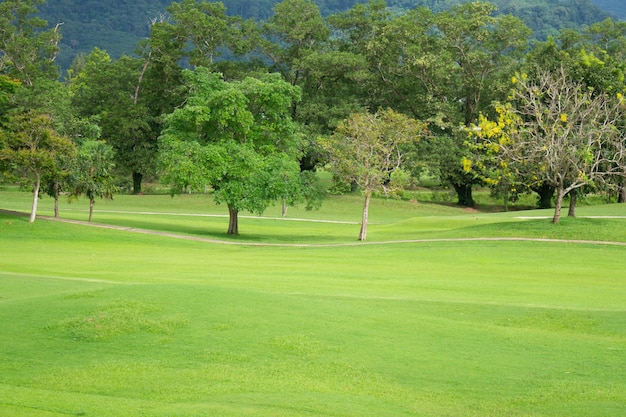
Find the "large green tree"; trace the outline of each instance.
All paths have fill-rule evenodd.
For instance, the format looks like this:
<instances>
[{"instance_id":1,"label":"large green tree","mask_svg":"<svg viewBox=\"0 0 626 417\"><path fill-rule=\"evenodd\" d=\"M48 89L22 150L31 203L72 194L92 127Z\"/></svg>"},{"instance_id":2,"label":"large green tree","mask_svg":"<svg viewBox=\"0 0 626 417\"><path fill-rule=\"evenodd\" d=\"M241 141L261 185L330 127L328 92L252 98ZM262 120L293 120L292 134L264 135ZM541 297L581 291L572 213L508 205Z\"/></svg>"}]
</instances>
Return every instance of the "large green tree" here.
<instances>
[{"instance_id":1,"label":"large green tree","mask_svg":"<svg viewBox=\"0 0 626 417\"><path fill-rule=\"evenodd\" d=\"M7 74L18 79L26 86L32 86L38 78L55 79L58 75L58 70L55 59L59 49L58 44L61 37L58 24L52 29L46 29L48 23L36 15L38 11L37 6L43 4L45 0L3 0L0 4L0 74Z\"/></svg>"},{"instance_id":2,"label":"large green tree","mask_svg":"<svg viewBox=\"0 0 626 417\"><path fill-rule=\"evenodd\" d=\"M350 77L350 67L354 64L345 56L337 56L335 51L328 49L330 30L317 4L309 0L284 0L273 6L274 15L261 24L261 36L259 40L259 48L270 64L270 70L281 74L286 81L301 88L303 100L292 104L291 114L293 118L306 128L306 149L301 159L301 168L305 170L314 170L320 154L315 138L321 133L329 133L329 126L337 116L337 108L342 106L342 87L336 82L337 78L345 79ZM343 119L347 114L341 114L339 119Z\"/></svg>"},{"instance_id":3,"label":"large green tree","mask_svg":"<svg viewBox=\"0 0 626 417\"><path fill-rule=\"evenodd\" d=\"M228 234L238 234L238 215L241 209L261 214L271 202L285 198L288 202L295 202L302 194L300 171L297 161L300 143L297 127L290 117L291 103L300 99L300 90L282 80L279 74L267 74L261 78L247 78L243 81L227 82L217 75L200 66L194 71L186 70L185 75L191 92L183 107L176 110L166 118L166 128L160 138L160 164L163 170L163 180L174 186L174 190L179 192L185 189L203 190L208 186L213 189L216 202L227 204L229 212Z\"/></svg>"},{"instance_id":4,"label":"large green tree","mask_svg":"<svg viewBox=\"0 0 626 417\"><path fill-rule=\"evenodd\" d=\"M460 204L473 206L472 186L478 179L462 170L465 136L459 126L467 126L477 119L480 112L489 111L492 100L506 97L509 79L527 46L530 31L520 20L508 15L496 16L494 5L482 2L473 2L460 5L436 14L426 9L416 9L392 19L378 29L378 35L367 43L367 52L371 70L379 79L376 89L372 89L383 103L422 120L427 120L435 127L432 141L425 141L431 155L431 171L440 175L442 181L454 187Z\"/></svg>"},{"instance_id":5,"label":"large green tree","mask_svg":"<svg viewBox=\"0 0 626 417\"><path fill-rule=\"evenodd\" d=\"M101 129L101 134L115 149L118 168L121 172L134 178L140 178L145 174L154 171L154 161L156 157L156 138L150 141L151 128L149 110L136 100L137 81L141 67L139 60L124 56L118 60L112 60L106 51L94 49L87 57L83 66L75 72L70 72L70 82L72 106L78 116L96 121ZM137 191L140 191L140 180Z\"/></svg>"}]
</instances>

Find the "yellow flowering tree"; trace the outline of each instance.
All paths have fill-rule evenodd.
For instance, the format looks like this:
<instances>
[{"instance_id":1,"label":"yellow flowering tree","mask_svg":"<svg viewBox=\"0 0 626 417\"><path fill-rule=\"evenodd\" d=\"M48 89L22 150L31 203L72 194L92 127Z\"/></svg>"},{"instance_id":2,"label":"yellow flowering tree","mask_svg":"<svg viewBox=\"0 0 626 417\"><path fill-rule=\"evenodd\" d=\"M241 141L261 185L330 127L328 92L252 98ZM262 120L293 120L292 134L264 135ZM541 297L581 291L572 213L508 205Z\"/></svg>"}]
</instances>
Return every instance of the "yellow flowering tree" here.
<instances>
[{"instance_id":1,"label":"yellow flowering tree","mask_svg":"<svg viewBox=\"0 0 626 417\"><path fill-rule=\"evenodd\" d=\"M472 124L467 130L469 139L465 144L471 155L464 158L463 163L463 169L468 172L480 177L483 182L492 188L492 193L503 198L504 209L508 210L508 202L516 200L518 195L529 190L521 178L520 172L524 170L524 166L517 164L510 158L504 156L503 149L511 144L511 133L516 133L516 128L519 124L519 117L511 111L511 104L496 104L497 121L491 120L484 115L480 115L476 124ZM515 77L512 82L517 82Z\"/></svg>"},{"instance_id":2,"label":"yellow flowering tree","mask_svg":"<svg viewBox=\"0 0 626 417\"><path fill-rule=\"evenodd\" d=\"M499 107L499 119L495 122L482 118L478 124L469 130L476 148L483 149L483 155L517 178L529 187L546 184L556 188L556 201L553 222L559 223L564 196L587 185L595 186L623 170L626 160L623 133L619 129L624 107L618 96L599 93L571 80L563 68L550 72L543 72L532 78L524 75L515 77L509 105Z\"/></svg>"}]
</instances>

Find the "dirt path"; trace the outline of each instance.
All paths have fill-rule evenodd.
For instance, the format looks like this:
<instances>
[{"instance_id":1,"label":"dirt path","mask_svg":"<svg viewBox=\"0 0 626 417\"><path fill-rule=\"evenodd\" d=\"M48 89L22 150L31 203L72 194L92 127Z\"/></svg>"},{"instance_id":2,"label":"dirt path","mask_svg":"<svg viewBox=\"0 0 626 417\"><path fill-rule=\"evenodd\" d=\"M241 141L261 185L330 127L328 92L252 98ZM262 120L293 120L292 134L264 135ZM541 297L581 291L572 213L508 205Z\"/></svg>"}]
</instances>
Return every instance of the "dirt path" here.
<instances>
[{"instance_id":1,"label":"dirt path","mask_svg":"<svg viewBox=\"0 0 626 417\"><path fill-rule=\"evenodd\" d=\"M370 245L381 245L411 243L459 242L470 241L515 241L582 244L597 245L626 246L626 242L562 239L538 238L508 237L445 238L423 239L410 239L389 241L365 242L356 241L352 242L332 244L303 244L239 242L206 238L188 235L145 229L113 225L47 216L39 216L38 214L37 219L51 221L81 225L100 228L167 237L186 240L228 245L256 246L277 247L340 247ZM0 209L0 213L24 217L28 217L29 213ZM604 218L601 216L594 216L594 218Z\"/></svg>"}]
</instances>

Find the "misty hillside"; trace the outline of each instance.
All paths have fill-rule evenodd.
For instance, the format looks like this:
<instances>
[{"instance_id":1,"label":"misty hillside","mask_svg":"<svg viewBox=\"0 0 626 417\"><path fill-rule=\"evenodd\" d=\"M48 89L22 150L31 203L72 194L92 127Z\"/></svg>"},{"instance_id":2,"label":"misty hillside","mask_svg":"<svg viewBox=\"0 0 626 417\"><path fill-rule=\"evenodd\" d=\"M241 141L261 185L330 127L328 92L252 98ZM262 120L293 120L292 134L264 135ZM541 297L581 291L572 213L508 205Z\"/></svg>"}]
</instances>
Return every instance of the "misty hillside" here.
<instances>
[{"instance_id":1,"label":"misty hillside","mask_svg":"<svg viewBox=\"0 0 626 417\"><path fill-rule=\"evenodd\" d=\"M63 37L58 62L63 68L67 68L78 53L88 53L96 46L107 51L112 57L118 57L123 54L132 54L138 41L148 35L149 25L152 20L164 15L171 0L49 0L40 7L40 16L51 24L62 23L61 30ZM519 17L532 29L536 38L543 39L550 35L555 34L562 28L588 25L611 16L615 18L626 19L626 4L621 0L586 0L491 0L498 6L501 13L510 13ZM280 0L222 0L230 14L263 21L273 15L272 6ZM422 6L427 7L434 11L440 11L467 0L387 0L388 6L398 10L409 9ZM327 15L347 10L357 3L364 3L368 0L315 0L323 14Z\"/></svg>"}]
</instances>

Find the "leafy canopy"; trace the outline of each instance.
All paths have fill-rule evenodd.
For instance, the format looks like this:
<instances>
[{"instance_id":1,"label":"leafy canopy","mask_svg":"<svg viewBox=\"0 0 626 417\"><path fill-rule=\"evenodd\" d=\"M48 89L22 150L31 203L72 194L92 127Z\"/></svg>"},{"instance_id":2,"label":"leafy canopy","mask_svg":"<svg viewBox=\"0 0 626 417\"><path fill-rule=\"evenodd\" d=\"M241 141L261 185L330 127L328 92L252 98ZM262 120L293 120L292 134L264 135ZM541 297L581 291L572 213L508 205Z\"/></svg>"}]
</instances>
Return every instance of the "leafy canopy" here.
<instances>
[{"instance_id":1,"label":"leafy canopy","mask_svg":"<svg viewBox=\"0 0 626 417\"><path fill-rule=\"evenodd\" d=\"M283 198L294 203L302 192L298 160L300 140L295 123L291 119L289 110L292 102L300 99L300 90L282 80L280 74L267 74L260 78L247 78L242 81L226 82L217 74L209 72L206 68L200 67L192 71L184 71L190 90L190 94L184 106L176 110L167 117L165 130L160 138L160 165L164 173L164 181L172 185L175 192L181 192L186 189L197 190L212 187L217 203L227 203L231 217L231 226L228 233L237 234L236 217L240 209L261 214L272 201Z\"/></svg>"}]
</instances>

